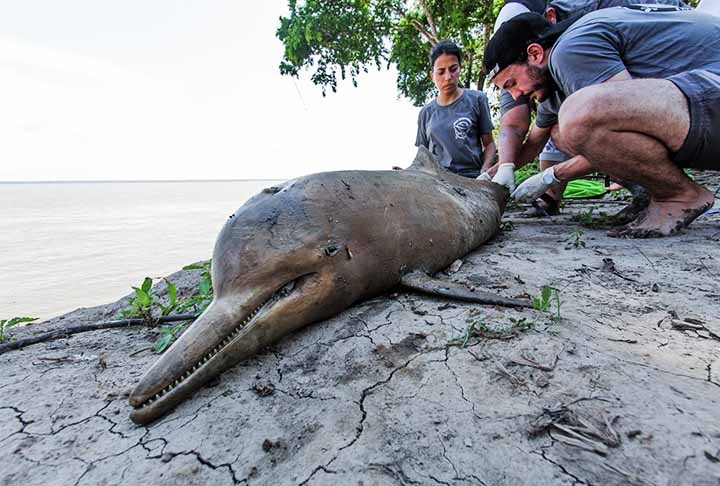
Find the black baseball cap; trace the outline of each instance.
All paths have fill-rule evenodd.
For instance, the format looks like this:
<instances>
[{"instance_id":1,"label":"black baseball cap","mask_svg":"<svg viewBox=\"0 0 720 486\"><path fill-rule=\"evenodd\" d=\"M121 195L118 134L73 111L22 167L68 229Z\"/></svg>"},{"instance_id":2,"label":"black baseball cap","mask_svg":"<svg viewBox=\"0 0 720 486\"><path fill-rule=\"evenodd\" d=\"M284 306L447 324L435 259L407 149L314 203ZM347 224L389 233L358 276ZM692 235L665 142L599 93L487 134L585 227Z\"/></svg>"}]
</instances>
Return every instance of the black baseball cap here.
<instances>
[{"instance_id":1,"label":"black baseball cap","mask_svg":"<svg viewBox=\"0 0 720 486\"><path fill-rule=\"evenodd\" d=\"M491 81L500 71L510 65L525 60L526 50L529 45L536 42L541 43L558 34L556 27L561 24L553 25L542 15L532 12L527 12L518 15L501 24L486 46L483 61L483 69Z\"/></svg>"}]
</instances>

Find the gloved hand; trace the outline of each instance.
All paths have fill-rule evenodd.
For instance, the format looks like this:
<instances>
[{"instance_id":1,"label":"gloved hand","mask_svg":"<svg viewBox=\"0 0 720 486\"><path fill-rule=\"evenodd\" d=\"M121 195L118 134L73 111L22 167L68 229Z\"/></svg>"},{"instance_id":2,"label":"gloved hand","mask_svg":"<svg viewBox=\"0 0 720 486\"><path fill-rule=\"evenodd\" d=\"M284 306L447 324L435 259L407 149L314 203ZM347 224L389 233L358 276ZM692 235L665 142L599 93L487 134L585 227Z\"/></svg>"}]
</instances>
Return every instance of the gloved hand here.
<instances>
[{"instance_id":1,"label":"gloved hand","mask_svg":"<svg viewBox=\"0 0 720 486\"><path fill-rule=\"evenodd\" d=\"M504 163L500 164L495 175L492 179L492 182L502 185L506 186L510 192L513 192L515 188L515 182L514 171L515 167L513 163Z\"/></svg>"},{"instance_id":2,"label":"gloved hand","mask_svg":"<svg viewBox=\"0 0 720 486\"><path fill-rule=\"evenodd\" d=\"M554 167L550 167L542 172L531 176L522 183L512 192L511 197L517 201L529 203L534 201L549 189L560 185L561 183L555 176Z\"/></svg>"},{"instance_id":3,"label":"gloved hand","mask_svg":"<svg viewBox=\"0 0 720 486\"><path fill-rule=\"evenodd\" d=\"M480 180L482 180L490 182L491 181L491 177L490 176L487 172L483 172L475 179Z\"/></svg>"}]
</instances>

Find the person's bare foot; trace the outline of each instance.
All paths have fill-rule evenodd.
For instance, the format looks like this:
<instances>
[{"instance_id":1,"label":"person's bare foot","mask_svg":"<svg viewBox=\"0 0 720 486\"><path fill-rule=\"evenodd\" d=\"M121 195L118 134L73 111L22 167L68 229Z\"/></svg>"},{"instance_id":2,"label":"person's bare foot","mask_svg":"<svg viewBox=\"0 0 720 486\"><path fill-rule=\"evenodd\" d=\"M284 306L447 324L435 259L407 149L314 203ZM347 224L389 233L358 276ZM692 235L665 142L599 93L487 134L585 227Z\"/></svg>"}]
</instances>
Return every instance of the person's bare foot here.
<instances>
[{"instance_id":1,"label":"person's bare foot","mask_svg":"<svg viewBox=\"0 0 720 486\"><path fill-rule=\"evenodd\" d=\"M620 229L608 232L608 236L615 237L644 238L650 238L670 236L680 232L699 216L712 207L714 202L714 195L702 186L698 186L698 196L691 201L657 201L651 200L650 205L638 215L636 219Z\"/></svg>"},{"instance_id":2,"label":"person's bare foot","mask_svg":"<svg viewBox=\"0 0 720 486\"><path fill-rule=\"evenodd\" d=\"M637 184L626 182L624 182L625 187L632 193L632 200L630 204L615 214L607 218L607 222L612 226L617 226L626 225L637 219L640 215L650 204L650 196L648 191L643 187Z\"/></svg>"},{"instance_id":3,"label":"person's bare foot","mask_svg":"<svg viewBox=\"0 0 720 486\"><path fill-rule=\"evenodd\" d=\"M649 205L649 200L645 200L638 204L634 199L633 201L618 212L612 215L607 218L607 223L612 226L618 226L627 225L635 220L646 210Z\"/></svg>"}]
</instances>

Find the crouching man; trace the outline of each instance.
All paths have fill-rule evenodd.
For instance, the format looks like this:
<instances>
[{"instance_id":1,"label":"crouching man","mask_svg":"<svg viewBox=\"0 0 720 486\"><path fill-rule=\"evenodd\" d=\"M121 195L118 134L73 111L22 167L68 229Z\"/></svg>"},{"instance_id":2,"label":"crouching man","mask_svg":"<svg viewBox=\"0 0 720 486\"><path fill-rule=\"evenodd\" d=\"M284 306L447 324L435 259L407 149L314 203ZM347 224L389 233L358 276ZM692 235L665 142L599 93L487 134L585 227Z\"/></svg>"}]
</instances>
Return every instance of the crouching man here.
<instances>
[{"instance_id":1,"label":"crouching man","mask_svg":"<svg viewBox=\"0 0 720 486\"><path fill-rule=\"evenodd\" d=\"M658 237L671 235L681 230L713 205L713 194L686 176L682 169L720 170L720 21L717 17L694 11L655 11L651 9L618 7L590 13L565 30L566 26L553 25L541 16L533 13L522 14L504 23L488 43L483 63L486 71L493 82L516 98L525 96L540 102L538 117L557 117L552 136L559 148L575 157L531 178L516 189L514 197L529 202L551 188L594 169L646 187L650 194L650 204L633 221L610 236Z\"/></svg>"}]
</instances>

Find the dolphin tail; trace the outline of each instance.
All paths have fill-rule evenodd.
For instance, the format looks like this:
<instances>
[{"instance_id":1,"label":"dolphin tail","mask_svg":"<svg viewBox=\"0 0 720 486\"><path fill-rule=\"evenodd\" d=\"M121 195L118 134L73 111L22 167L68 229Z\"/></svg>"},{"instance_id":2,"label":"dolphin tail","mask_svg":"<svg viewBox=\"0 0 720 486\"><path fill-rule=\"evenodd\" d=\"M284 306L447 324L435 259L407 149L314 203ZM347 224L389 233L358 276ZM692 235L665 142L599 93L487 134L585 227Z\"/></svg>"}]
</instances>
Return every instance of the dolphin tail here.
<instances>
[{"instance_id":1,"label":"dolphin tail","mask_svg":"<svg viewBox=\"0 0 720 486\"><path fill-rule=\"evenodd\" d=\"M496 305L510 307L523 307L532 308L532 302L528 300L507 298L481 291L472 291L468 288L462 285L433 278L419 271L415 271L404 275L401 279L401 285L406 288L416 290L425 293L447 298L490 305Z\"/></svg>"}]
</instances>

